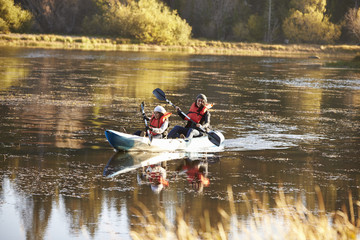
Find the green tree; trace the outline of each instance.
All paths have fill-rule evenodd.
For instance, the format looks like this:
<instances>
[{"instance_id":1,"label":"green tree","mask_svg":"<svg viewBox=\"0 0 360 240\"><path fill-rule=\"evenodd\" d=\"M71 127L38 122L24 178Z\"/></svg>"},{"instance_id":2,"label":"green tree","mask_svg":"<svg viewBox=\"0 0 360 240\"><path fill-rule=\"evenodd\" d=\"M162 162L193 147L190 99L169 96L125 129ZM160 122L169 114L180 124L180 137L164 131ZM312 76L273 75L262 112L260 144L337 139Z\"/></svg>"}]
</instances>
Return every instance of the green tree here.
<instances>
[{"instance_id":1,"label":"green tree","mask_svg":"<svg viewBox=\"0 0 360 240\"><path fill-rule=\"evenodd\" d=\"M288 17L289 5L288 0L254 0L254 1L249 2L248 8L249 7L248 11L241 10L241 17L237 18L237 22L234 23L232 27L232 32L235 40L258 41L264 41L268 42L279 41L282 37L282 31L281 24L284 18Z\"/></svg>"},{"instance_id":2,"label":"green tree","mask_svg":"<svg viewBox=\"0 0 360 240\"><path fill-rule=\"evenodd\" d=\"M285 35L290 41L308 43L333 43L339 38L341 33L339 26L334 24L329 21L329 17L325 15L326 8L326 0L292 0L291 3L293 7L290 11L290 16L284 20L283 25L283 31Z\"/></svg>"},{"instance_id":3,"label":"green tree","mask_svg":"<svg viewBox=\"0 0 360 240\"><path fill-rule=\"evenodd\" d=\"M250 35L249 30L247 24L245 24L241 21L240 21L234 25L232 29L234 39L238 41L248 41L250 39Z\"/></svg>"},{"instance_id":4,"label":"green tree","mask_svg":"<svg viewBox=\"0 0 360 240\"><path fill-rule=\"evenodd\" d=\"M251 42L256 41L262 41L264 36L265 27L264 18L258 15L254 14L249 17L249 18L246 24L244 24L241 22L237 23L239 24L234 25L233 30L234 36L238 39L249 41Z\"/></svg>"},{"instance_id":5,"label":"green tree","mask_svg":"<svg viewBox=\"0 0 360 240\"><path fill-rule=\"evenodd\" d=\"M83 23L83 28L86 33L108 35L123 37L129 37L137 39L141 42L146 43L167 44L178 44L185 43L189 40L191 33L191 28L184 20L179 17L176 11L172 11L162 3L157 0L150 0L128 1L128 3L122 3L102 0L98 1L100 8L99 13L85 19Z\"/></svg>"},{"instance_id":6,"label":"green tree","mask_svg":"<svg viewBox=\"0 0 360 240\"><path fill-rule=\"evenodd\" d=\"M32 14L31 13L27 11L22 9L19 5L15 5L13 0L0 0L0 32L24 32L29 30L32 24L33 20Z\"/></svg>"},{"instance_id":7,"label":"green tree","mask_svg":"<svg viewBox=\"0 0 360 240\"><path fill-rule=\"evenodd\" d=\"M345 18L345 25L349 32L355 37L357 41L360 41L360 9L354 8L352 8L346 13Z\"/></svg>"},{"instance_id":8,"label":"green tree","mask_svg":"<svg viewBox=\"0 0 360 240\"><path fill-rule=\"evenodd\" d=\"M172 0L167 2L172 8L178 10L180 16L185 19L191 25L193 36L197 38L219 39L221 40L230 39L234 39L233 32L234 25L239 23L246 24L250 15L249 10L249 5L247 0Z\"/></svg>"},{"instance_id":9,"label":"green tree","mask_svg":"<svg viewBox=\"0 0 360 240\"><path fill-rule=\"evenodd\" d=\"M263 11L264 11L264 16L265 30L264 39L268 42L279 41L283 39L283 35L281 25L285 18L288 17L289 7L289 1L287 0L266 0L264 5L265 7Z\"/></svg>"}]
</instances>

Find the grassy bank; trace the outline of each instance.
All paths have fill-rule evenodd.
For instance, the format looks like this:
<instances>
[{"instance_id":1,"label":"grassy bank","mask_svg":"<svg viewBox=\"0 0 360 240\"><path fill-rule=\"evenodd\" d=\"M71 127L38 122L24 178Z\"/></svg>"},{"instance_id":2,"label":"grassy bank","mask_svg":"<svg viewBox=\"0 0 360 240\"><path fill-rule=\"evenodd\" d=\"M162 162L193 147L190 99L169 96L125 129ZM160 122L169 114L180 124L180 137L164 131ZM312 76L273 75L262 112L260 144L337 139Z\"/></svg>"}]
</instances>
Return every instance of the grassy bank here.
<instances>
[{"instance_id":1,"label":"grassy bank","mask_svg":"<svg viewBox=\"0 0 360 240\"><path fill-rule=\"evenodd\" d=\"M177 52L201 54L214 54L233 55L256 56L289 56L289 54L303 56L331 56L346 55L353 58L360 50L360 46L352 45L321 45L289 44L284 45L276 44L265 44L253 43L229 42L198 40L193 39L187 45L167 46L163 46L147 44L142 44L130 39L118 38L95 37L79 36L46 35L42 34L37 35L33 34L0 34L0 46L32 47L37 48L66 49L97 50L128 51L145 51L168 52Z\"/></svg>"}]
</instances>

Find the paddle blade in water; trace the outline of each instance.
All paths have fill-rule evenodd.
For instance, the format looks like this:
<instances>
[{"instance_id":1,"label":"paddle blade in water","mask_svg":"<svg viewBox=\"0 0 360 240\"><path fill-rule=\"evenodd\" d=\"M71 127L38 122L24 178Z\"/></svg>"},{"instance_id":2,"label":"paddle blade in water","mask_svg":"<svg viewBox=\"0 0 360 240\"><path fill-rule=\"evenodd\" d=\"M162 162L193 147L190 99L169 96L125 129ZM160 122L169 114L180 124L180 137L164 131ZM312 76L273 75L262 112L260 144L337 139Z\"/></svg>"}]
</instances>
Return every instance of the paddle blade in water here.
<instances>
[{"instance_id":1,"label":"paddle blade in water","mask_svg":"<svg viewBox=\"0 0 360 240\"><path fill-rule=\"evenodd\" d=\"M218 132L211 131L209 132L208 133L208 137L209 141L211 141L214 145L218 146L222 145L221 144L224 140L224 138L222 134Z\"/></svg>"},{"instance_id":2,"label":"paddle blade in water","mask_svg":"<svg viewBox=\"0 0 360 240\"><path fill-rule=\"evenodd\" d=\"M157 88L154 90L153 89L153 94L154 94L156 98L162 101L166 101L166 97L165 94L161 89Z\"/></svg>"}]
</instances>

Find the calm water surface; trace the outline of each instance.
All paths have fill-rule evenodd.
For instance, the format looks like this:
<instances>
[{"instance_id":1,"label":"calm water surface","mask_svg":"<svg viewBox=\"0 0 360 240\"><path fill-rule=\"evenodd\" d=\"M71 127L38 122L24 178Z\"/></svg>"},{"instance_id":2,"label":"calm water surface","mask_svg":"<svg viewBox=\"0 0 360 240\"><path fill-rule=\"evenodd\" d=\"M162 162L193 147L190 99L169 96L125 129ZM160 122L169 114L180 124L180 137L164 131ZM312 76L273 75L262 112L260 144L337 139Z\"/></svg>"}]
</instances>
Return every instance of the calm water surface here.
<instances>
[{"instance_id":1,"label":"calm water surface","mask_svg":"<svg viewBox=\"0 0 360 240\"><path fill-rule=\"evenodd\" d=\"M319 206L314 186L320 186L328 214L348 203L348 193L350 189L355 200L360 200L360 70L327 68L321 64L332 59L284 58L227 56L187 55L158 53L106 52L70 51L12 48L0 48L0 239L130 239L129 232L142 227L138 217L130 210L137 207L137 201L142 202L154 216L160 211L171 221L175 221L178 208L196 229L200 228L200 219L208 210L213 227L221 220L217 207L229 212L227 186L232 186L238 219L251 219L242 196L251 189L260 195L266 193L269 197L269 208L275 207L274 200L281 184L286 194L302 201L308 209L316 212ZM141 102L145 101L148 114L160 102L151 94L154 88L160 88L166 92L169 99L185 111L198 93L204 93L214 105L212 112L212 126L226 136L224 152L182 155L162 164L167 172L168 187L156 189L146 182L139 180L142 168L107 179L103 174L158 156L141 153L115 153L106 140L104 134L104 129L133 132L144 127L139 108ZM199 165L210 182L207 186L191 183L191 178L182 170ZM172 126L183 123L175 114L170 118ZM175 112L171 107L163 105L169 111Z\"/></svg>"}]
</instances>

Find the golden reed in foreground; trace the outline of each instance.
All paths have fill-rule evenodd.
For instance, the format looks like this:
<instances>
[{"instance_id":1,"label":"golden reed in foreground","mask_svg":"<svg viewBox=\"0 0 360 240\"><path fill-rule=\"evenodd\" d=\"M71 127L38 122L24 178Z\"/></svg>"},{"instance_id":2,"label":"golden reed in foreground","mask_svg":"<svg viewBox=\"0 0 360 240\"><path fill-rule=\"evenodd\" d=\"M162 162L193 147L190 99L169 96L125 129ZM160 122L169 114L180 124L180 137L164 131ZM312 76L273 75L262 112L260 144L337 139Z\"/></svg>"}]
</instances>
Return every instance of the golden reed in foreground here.
<instances>
[{"instance_id":1,"label":"golden reed in foreground","mask_svg":"<svg viewBox=\"0 0 360 240\"><path fill-rule=\"evenodd\" d=\"M222 217L221 222L217 223L217 227L211 227L208 212L204 212L204 217L200 219L201 229L195 229L190 225L186 223L180 210L177 211L177 219L175 225L169 222L163 213L158 212L159 220L155 219L143 204L139 203L138 208L131 210L139 218L141 227L137 230L131 232L131 236L134 240L153 239L243 239L279 239L294 240L300 239L308 240L351 239L356 239L360 238L360 202L353 203L351 193L349 195L350 216L343 211L337 211L329 215L325 214L324 202L319 188L316 189L319 201L318 209L318 214L315 215L311 212L299 201L295 203L281 191L278 194L276 198L276 207L271 211L267 208L266 200L260 201L254 192L250 191L252 202L244 195L243 197L251 215L251 220L243 221L239 221L236 216L234 201L231 187L228 187L228 192L230 207L230 213L226 213L223 209L218 209ZM358 215L356 220L354 205L357 205Z\"/></svg>"}]
</instances>

